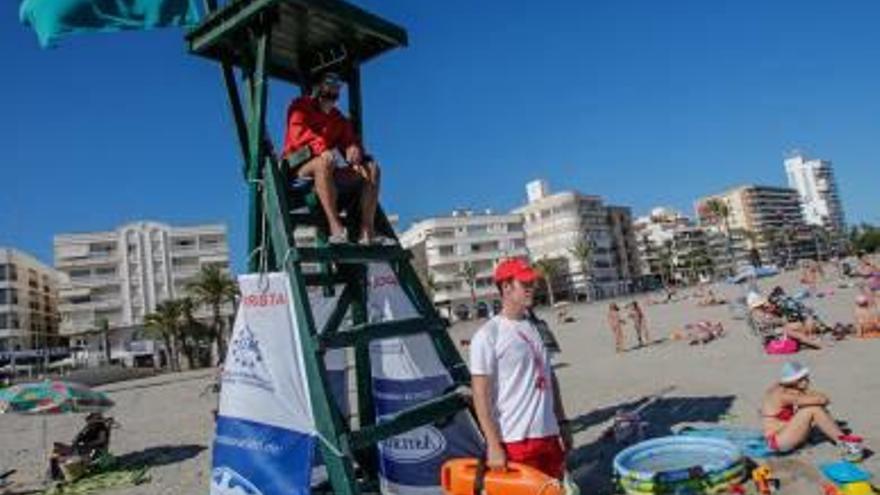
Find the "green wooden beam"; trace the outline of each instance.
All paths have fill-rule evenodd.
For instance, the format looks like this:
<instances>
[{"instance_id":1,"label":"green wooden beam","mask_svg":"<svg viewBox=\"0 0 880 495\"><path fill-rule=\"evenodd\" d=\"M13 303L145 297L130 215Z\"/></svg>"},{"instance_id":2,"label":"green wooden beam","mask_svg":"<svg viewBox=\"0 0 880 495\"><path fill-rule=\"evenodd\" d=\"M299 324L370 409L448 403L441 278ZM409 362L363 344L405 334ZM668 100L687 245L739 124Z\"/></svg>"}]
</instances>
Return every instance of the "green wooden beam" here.
<instances>
[{"instance_id":1,"label":"green wooden beam","mask_svg":"<svg viewBox=\"0 0 880 495\"><path fill-rule=\"evenodd\" d=\"M352 449L357 450L373 447L382 441L413 429L445 419L468 407L468 401L459 392L451 392L420 404L397 414L391 419L372 426L364 427L357 431L351 433L350 444Z\"/></svg>"},{"instance_id":2,"label":"green wooden beam","mask_svg":"<svg viewBox=\"0 0 880 495\"><path fill-rule=\"evenodd\" d=\"M351 244L339 244L312 248L306 247L298 249L298 256L297 261L306 262L334 262L338 264L360 264L378 261L388 261L408 259L412 254L398 246L363 246Z\"/></svg>"},{"instance_id":3,"label":"green wooden beam","mask_svg":"<svg viewBox=\"0 0 880 495\"><path fill-rule=\"evenodd\" d=\"M334 401L323 361L323 353L315 346L311 336L316 328L301 268L287 253L288 248L297 251L292 237L293 227L287 216L286 182L280 175L276 167L268 165L264 171L269 233L274 247L278 266L287 272L291 283L294 311L303 352L311 402L315 418L316 429L320 432L323 438L320 443L324 460L334 491L338 495L359 495L350 446L346 439L348 430Z\"/></svg>"},{"instance_id":4,"label":"green wooden beam","mask_svg":"<svg viewBox=\"0 0 880 495\"><path fill-rule=\"evenodd\" d=\"M245 165L243 169L244 174L247 178L247 166L249 155L247 123L243 108L237 83L235 77L233 65L224 61L221 65L221 71L231 108L237 136Z\"/></svg>"},{"instance_id":5,"label":"green wooden beam","mask_svg":"<svg viewBox=\"0 0 880 495\"><path fill-rule=\"evenodd\" d=\"M187 35L190 45L190 50L197 53L202 52L212 47L235 31L241 29L252 22L255 17L260 14L262 10L277 2L279 0L253 0L249 2L239 0L231 3L208 18Z\"/></svg>"},{"instance_id":6,"label":"green wooden beam","mask_svg":"<svg viewBox=\"0 0 880 495\"><path fill-rule=\"evenodd\" d=\"M306 10L316 10L326 17L337 20L340 24L361 30L393 46L406 46L409 40L404 29L353 5L340 0L254 0L246 1L238 0L215 12L187 35L191 51L201 53L210 49L228 37L232 33L244 28L252 22L255 16L265 9L272 7L284 1L294 4Z\"/></svg>"},{"instance_id":7,"label":"green wooden beam","mask_svg":"<svg viewBox=\"0 0 880 495\"><path fill-rule=\"evenodd\" d=\"M319 334L322 335L328 335L335 334L343 321L353 299L354 291L351 284L347 284L340 295L338 299L335 307Z\"/></svg>"},{"instance_id":8,"label":"green wooden beam","mask_svg":"<svg viewBox=\"0 0 880 495\"><path fill-rule=\"evenodd\" d=\"M401 337L443 330L443 325L439 320L431 321L421 317L417 317L400 320L394 320L385 322L357 325L346 331L333 333L322 333L314 337L322 348L345 348L368 343L373 340L379 340L396 337Z\"/></svg>"}]
</instances>

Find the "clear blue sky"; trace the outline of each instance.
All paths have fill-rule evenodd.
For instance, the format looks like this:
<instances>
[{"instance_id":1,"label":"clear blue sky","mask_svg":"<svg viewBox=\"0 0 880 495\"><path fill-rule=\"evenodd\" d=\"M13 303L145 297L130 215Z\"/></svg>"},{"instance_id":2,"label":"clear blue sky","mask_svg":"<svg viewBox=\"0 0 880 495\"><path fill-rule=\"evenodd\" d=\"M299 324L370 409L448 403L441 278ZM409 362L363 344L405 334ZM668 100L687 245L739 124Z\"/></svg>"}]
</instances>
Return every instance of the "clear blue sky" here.
<instances>
[{"instance_id":1,"label":"clear blue sky","mask_svg":"<svg viewBox=\"0 0 880 495\"><path fill-rule=\"evenodd\" d=\"M783 153L794 146L834 162L849 221L880 222L877 191L880 181L880 3L868 0L841 3L801 0L618 0L557 2L507 2L371 0L358 3L408 28L412 45L370 64L365 71L366 141L385 166L384 205L405 221L448 211L456 206L504 210L523 202L525 181L546 177L554 190L575 188L643 212L655 205L672 205L689 211L695 198L742 182L784 184ZM230 225L234 265L240 270L246 257L246 203L235 139L217 67L186 54L180 31L69 37L57 50L39 50L34 34L17 23L17 1L0 4L0 106L4 115L0 123L0 244L22 248L51 263L51 240L54 233L108 229L134 219L154 219L174 223L221 221ZM273 88L270 124L276 141L280 141L289 88Z\"/></svg>"}]
</instances>

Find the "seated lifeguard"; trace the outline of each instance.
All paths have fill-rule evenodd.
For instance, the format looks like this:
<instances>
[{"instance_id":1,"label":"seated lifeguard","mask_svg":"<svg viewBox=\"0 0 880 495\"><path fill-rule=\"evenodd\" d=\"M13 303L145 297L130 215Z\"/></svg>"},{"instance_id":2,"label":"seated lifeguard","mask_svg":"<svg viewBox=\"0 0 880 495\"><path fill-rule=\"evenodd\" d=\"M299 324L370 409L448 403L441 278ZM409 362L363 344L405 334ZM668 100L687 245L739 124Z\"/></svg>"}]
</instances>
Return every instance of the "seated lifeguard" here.
<instances>
[{"instance_id":1,"label":"seated lifeguard","mask_svg":"<svg viewBox=\"0 0 880 495\"><path fill-rule=\"evenodd\" d=\"M284 157L304 147L310 148L312 157L296 169L297 177L314 179L315 190L328 221L330 244L348 243L348 234L340 219L337 203L338 187L359 187L360 230L359 244L385 243L389 240L374 234L374 220L378 203L380 176L379 167L364 151L358 137L349 121L336 107L342 83L338 75L328 72L315 84L310 95L304 95L294 100L288 109L286 134L283 153Z\"/></svg>"}]
</instances>

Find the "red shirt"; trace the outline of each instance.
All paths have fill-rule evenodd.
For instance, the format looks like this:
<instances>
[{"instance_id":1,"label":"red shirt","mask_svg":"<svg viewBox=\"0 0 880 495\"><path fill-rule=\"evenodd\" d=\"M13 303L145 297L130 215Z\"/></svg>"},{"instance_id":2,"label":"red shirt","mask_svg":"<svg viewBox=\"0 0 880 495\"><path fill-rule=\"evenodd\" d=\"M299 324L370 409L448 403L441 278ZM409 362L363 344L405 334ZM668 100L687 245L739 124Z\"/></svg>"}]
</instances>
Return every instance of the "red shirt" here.
<instances>
[{"instance_id":1,"label":"red shirt","mask_svg":"<svg viewBox=\"0 0 880 495\"><path fill-rule=\"evenodd\" d=\"M350 122L346 119L338 109L334 108L328 114L322 111L316 99L306 96L302 96L293 101L287 111L287 126L282 157L304 146L309 147L314 155L337 148L344 152L347 147L354 144L359 146L359 141Z\"/></svg>"}]
</instances>

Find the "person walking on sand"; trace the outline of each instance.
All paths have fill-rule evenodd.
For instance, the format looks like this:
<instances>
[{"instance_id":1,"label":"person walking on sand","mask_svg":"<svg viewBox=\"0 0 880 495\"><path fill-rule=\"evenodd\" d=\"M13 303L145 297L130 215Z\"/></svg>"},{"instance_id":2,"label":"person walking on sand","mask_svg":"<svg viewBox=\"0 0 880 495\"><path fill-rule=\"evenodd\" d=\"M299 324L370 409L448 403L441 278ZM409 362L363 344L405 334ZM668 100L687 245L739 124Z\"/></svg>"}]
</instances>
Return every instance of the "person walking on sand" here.
<instances>
[{"instance_id":1,"label":"person walking on sand","mask_svg":"<svg viewBox=\"0 0 880 495\"><path fill-rule=\"evenodd\" d=\"M610 328L614 336L615 342L615 349L617 353L621 353L624 349L623 323L620 313L619 307L614 303L610 303L607 317Z\"/></svg>"},{"instance_id":2,"label":"person walking on sand","mask_svg":"<svg viewBox=\"0 0 880 495\"><path fill-rule=\"evenodd\" d=\"M551 366L549 354L536 327L529 317L529 311L533 305L534 287L538 274L524 259L510 259L500 263L495 270L494 279L502 299L502 310L479 329L471 341L469 351L474 407L479 425L486 441L487 453L487 466L492 469L505 469L508 461L524 464L539 470L551 477L562 479L565 469L565 455L572 447L572 437L567 423L557 379Z\"/></svg>"},{"instance_id":3,"label":"person walking on sand","mask_svg":"<svg viewBox=\"0 0 880 495\"><path fill-rule=\"evenodd\" d=\"M639 348L651 342L648 332L646 319L643 311L637 301L633 300L629 306L629 313L630 321L632 321L639 343Z\"/></svg>"},{"instance_id":4,"label":"person walking on sand","mask_svg":"<svg viewBox=\"0 0 880 495\"><path fill-rule=\"evenodd\" d=\"M779 380L770 387L765 393L761 410L764 432L768 447L775 452L789 452L802 445L808 438L814 427L823 433L832 443L842 445L846 456L859 457L862 450L862 438L843 432L826 407L831 403L828 396L810 387L810 373L808 368L799 362L792 361L784 363Z\"/></svg>"}]
</instances>

